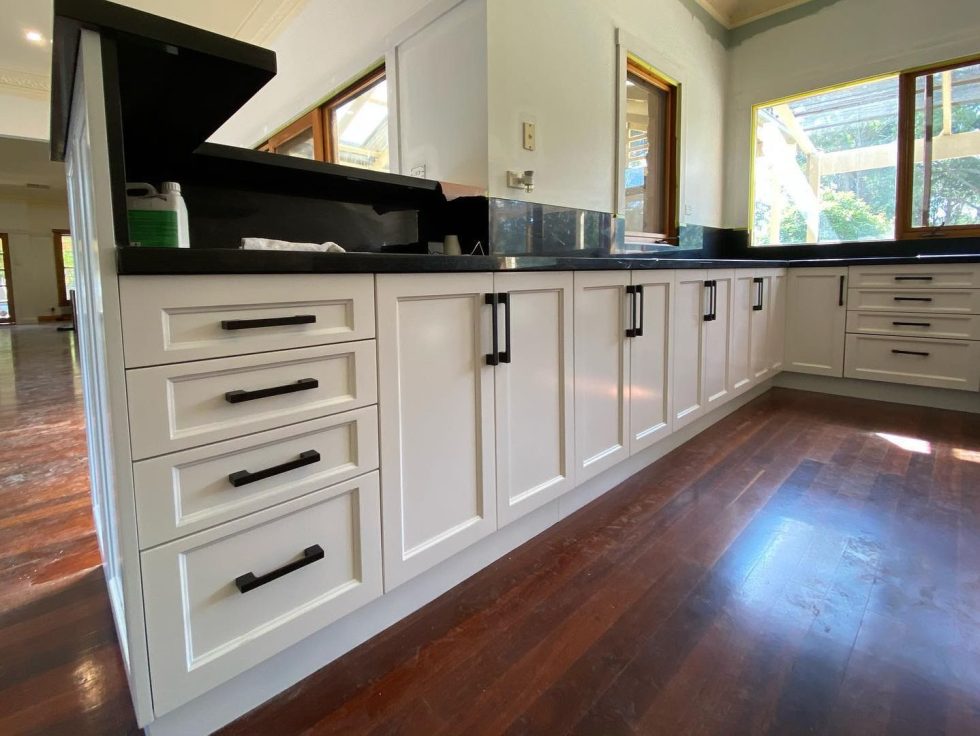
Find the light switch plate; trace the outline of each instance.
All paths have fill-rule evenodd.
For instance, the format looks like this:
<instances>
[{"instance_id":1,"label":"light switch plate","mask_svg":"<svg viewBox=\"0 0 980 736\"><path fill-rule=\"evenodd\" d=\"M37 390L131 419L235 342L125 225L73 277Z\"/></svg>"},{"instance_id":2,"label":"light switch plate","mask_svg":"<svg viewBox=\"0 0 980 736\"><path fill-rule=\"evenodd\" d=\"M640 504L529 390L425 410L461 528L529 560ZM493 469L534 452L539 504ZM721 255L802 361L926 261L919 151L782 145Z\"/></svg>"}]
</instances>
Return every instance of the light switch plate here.
<instances>
[{"instance_id":1,"label":"light switch plate","mask_svg":"<svg viewBox=\"0 0 980 736\"><path fill-rule=\"evenodd\" d=\"M523 124L523 149L530 151L534 151L536 146L536 132L534 123L525 121Z\"/></svg>"}]
</instances>

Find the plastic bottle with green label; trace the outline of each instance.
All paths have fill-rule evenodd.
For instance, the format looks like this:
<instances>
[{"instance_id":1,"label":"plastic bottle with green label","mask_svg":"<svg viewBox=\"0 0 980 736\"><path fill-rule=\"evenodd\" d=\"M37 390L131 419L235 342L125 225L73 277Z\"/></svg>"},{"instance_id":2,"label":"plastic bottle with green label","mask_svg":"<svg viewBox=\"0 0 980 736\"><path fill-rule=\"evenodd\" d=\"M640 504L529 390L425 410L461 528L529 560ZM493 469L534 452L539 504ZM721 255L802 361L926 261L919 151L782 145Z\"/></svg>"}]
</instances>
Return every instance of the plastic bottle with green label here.
<instances>
[{"instance_id":1,"label":"plastic bottle with green label","mask_svg":"<svg viewBox=\"0 0 980 736\"><path fill-rule=\"evenodd\" d=\"M126 184L130 245L149 247L190 247L188 215L179 184L175 182L163 182L159 190L147 183L138 182Z\"/></svg>"}]
</instances>

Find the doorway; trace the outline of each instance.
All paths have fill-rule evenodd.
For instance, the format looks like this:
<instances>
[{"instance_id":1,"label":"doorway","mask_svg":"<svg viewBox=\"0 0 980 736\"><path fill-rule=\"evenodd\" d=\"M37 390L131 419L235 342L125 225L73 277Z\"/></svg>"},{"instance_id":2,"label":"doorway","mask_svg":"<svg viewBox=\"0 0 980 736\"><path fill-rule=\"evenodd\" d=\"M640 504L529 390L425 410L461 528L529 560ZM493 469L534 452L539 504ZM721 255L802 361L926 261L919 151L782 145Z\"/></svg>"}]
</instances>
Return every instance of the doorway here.
<instances>
[{"instance_id":1,"label":"doorway","mask_svg":"<svg viewBox=\"0 0 980 736\"><path fill-rule=\"evenodd\" d=\"M0 325L7 325L15 323L15 311L9 252L9 240L7 234L0 232Z\"/></svg>"}]
</instances>

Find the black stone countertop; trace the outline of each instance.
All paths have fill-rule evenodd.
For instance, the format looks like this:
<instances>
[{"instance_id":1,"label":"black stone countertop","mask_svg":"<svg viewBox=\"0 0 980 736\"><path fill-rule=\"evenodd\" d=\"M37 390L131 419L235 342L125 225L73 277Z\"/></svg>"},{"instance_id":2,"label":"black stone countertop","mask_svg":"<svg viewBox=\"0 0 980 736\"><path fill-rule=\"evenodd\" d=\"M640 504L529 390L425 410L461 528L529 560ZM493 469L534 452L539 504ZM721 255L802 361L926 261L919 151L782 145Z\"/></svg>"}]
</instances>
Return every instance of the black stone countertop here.
<instances>
[{"instance_id":1,"label":"black stone countertop","mask_svg":"<svg viewBox=\"0 0 980 736\"><path fill-rule=\"evenodd\" d=\"M250 274L313 273L429 273L452 272L665 269L841 266L980 262L980 254L940 255L888 258L876 257L778 260L762 259L703 259L680 257L657 258L636 256L608 257L482 256L452 256L360 253L330 254L323 253L190 248L185 249L140 248L118 248L117 255L118 274L125 275Z\"/></svg>"}]
</instances>

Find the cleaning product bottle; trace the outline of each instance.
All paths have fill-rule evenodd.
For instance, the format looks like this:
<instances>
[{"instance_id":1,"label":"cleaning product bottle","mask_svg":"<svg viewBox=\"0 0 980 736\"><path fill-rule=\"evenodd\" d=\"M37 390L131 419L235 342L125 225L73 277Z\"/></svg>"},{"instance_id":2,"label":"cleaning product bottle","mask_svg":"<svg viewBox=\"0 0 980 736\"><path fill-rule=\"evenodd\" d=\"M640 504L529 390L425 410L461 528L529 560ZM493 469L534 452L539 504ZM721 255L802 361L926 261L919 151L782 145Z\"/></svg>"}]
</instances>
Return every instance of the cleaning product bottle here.
<instances>
[{"instance_id":1,"label":"cleaning product bottle","mask_svg":"<svg viewBox=\"0 0 980 736\"><path fill-rule=\"evenodd\" d=\"M175 182L163 182L159 191L150 184L139 182L126 185L128 218L131 245L161 247L190 247L188 215L179 184Z\"/></svg>"}]
</instances>

